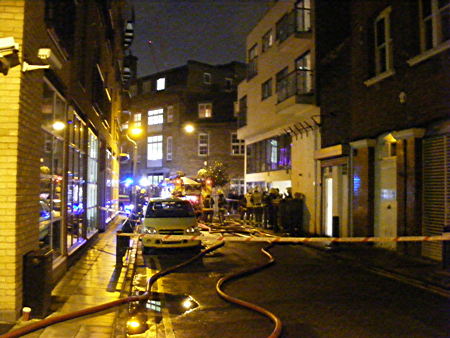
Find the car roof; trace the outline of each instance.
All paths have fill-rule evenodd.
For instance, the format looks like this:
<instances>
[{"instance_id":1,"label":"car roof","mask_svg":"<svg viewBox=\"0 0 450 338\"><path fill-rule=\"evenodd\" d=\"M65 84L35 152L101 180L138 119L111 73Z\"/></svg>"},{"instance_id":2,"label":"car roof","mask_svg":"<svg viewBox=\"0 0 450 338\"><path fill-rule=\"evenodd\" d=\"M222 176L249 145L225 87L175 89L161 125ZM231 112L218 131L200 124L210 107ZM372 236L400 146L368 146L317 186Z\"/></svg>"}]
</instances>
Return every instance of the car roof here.
<instances>
[{"instance_id":1,"label":"car roof","mask_svg":"<svg viewBox=\"0 0 450 338\"><path fill-rule=\"evenodd\" d=\"M178 198L152 198L151 200L150 198L150 203L153 202L182 202L186 202L188 201Z\"/></svg>"}]
</instances>

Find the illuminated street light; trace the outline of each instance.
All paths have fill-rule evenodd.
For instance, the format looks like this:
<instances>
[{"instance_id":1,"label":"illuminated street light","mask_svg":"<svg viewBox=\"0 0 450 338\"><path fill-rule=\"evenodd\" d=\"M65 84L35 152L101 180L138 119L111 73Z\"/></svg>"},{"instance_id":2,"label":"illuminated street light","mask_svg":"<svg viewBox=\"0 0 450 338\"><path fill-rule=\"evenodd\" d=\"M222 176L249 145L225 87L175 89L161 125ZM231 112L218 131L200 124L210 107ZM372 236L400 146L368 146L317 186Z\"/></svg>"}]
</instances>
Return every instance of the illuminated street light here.
<instances>
[{"instance_id":1,"label":"illuminated street light","mask_svg":"<svg viewBox=\"0 0 450 338\"><path fill-rule=\"evenodd\" d=\"M52 128L56 131L60 131L64 129L65 129L66 125L64 122L60 121L55 121L52 126Z\"/></svg>"},{"instance_id":2,"label":"illuminated street light","mask_svg":"<svg viewBox=\"0 0 450 338\"><path fill-rule=\"evenodd\" d=\"M192 133L196 130L195 129L194 125L189 123L190 124L186 124L184 127L185 132L188 133Z\"/></svg>"}]
</instances>

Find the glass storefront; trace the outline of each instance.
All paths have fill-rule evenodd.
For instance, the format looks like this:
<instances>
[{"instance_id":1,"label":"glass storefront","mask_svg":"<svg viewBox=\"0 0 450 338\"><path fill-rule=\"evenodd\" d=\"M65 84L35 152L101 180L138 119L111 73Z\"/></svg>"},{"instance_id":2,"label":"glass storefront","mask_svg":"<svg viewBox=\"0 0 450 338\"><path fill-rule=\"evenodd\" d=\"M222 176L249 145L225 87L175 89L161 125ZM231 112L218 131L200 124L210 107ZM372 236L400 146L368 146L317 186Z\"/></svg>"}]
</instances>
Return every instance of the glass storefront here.
<instances>
[{"instance_id":1,"label":"glass storefront","mask_svg":"<svg viewBox=\"0 0 450 338\"><path fill-rule=\"evenodd\" d=\"M284 135L278 136L251 144L247 146L247 166L246 170L247 174L287 169L291 168L291 136L286 134Z\"/></svg>"},{"instance_id":2,"label":"glass storefront","mask_svg":"<svg viewBox=\"0 0 450 338\"><path fill-rule=\"evenodd\" d=\"M87 213L87 234L88 238L92 236L98 229L98 183L97 185L98 177L98 139L96 135L89 128L88 137L88 162L87 185L87 201L86 205Z\"/></svg>"},{"instance_id":3,"label":"glass storefront","mask_svg":"<svg viewBox=\"0 0 450 338\"><path fill-rule=\"evenodd\" d=\"M67 249L74 248L83 242L85 236L83 226L86 212L84 199L85 195L85 179L86 143L85 145L86 129L84 123L71 107L68 116L68 121L70 121L68 126L69 142L68 152L67 185Z\"/></svg>"},{"instance_id":4,"label":"glass storefront","mask_svg":"<svg viewBox=\"0 0 450 338\"><path fill-rule=\"evenodd\" d=\"M55 257L62 255L62 211L61 207L62 203L63 183L64 143L64 128L59 128L57 122L61 123L66 120L66 112L67 106L64 99L49 82L45 81L44 84L42 112L42 125L44 141L44 145L40 161L40 207L39 230L39 241L41 248L52 250Z\"/></svg>"}]
</instances>

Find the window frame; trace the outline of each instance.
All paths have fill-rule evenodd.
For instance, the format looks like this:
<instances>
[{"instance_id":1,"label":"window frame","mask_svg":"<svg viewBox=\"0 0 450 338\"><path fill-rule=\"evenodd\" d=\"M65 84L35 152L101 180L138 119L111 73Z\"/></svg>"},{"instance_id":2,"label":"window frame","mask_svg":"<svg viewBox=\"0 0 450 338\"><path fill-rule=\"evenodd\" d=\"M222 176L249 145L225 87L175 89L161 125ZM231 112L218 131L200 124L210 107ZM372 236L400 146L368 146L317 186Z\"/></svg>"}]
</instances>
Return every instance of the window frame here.
<instances>
[{"instance_id":1,"label":"window frame","mask_svg":"<svg viewBox=\"0 0 450 338\"><path fill-rule=\"evenodd\" d=\"M213 107L212 102L200 102L202 103L198 103L198 117L201 119L212 118L213 112ZM207 111L209 105L209 109L210 113L208 117L207 115ZM202 111L204 112L202 115Z\"/></svg>"},{"instance_id":2,"label":"window frame","mask_svg":"<svg viewBox=\"0 0 450 338\"><path fill-rule=\"evenodd\" d=\"M166 141L166 161L172 161L173 157L173 137L171 136L167 136Z\"/></svg>"},{"instance_id":3,"label":"window frame","mask_svg":"<svg viewBox=\"0 0 450 338\"><path fill-rule=\"evenodd\" d=\"M160 125L164 123L164 112L163 108L159 108L155 109L149 110L147 112L147 117L148 121L147 122L148 126L151 126ZM151 115L152 111L156 113Z\"/></svg>"},{"instance_id":4,"label":"window frame","mask_svg":"<svg viewBox=\"0 0 450 338\"><path fill-rule=\"evenodd\" d=\"M238 139L237 132L232 132L231 135L231 155L234 156L244 156L245 154L245 140L241 139ZM237 149L237 152L233 150Z\"/></svg>"},{"instance_id":5,"label":"window frame","mask_svg":"<svg viewBox=\"0 0 450 338\"><path fill-rule=\"evenodd\" d=\"M393 70L393 42L391 34L391 15L392 7L387 7L378 15L374 21L373 29L374 45L374 66L375 75L377 76L382 74ZM383 20L384 42L380 43L378 33L379 35L378 24ZM381 62L384 57L385 68L383 71L382 67L383 63ZM385 50L385 54L383 58L382 52L383 48Z\"/></svg>"},{"instance_id":6,"label":"window frame","mask_svg":"<svg viewBox=\"0 0 450 338\"><path fill-rule=\"evenodd\" d=\"M147 137L147 161L158 161L163 159L163 137L160 133L159 135L152 135ZM156 147L157 152L158 156L157 158L150 158L150 154L154 154L155 152L151 151L149 151Z\"/></svg>"},{"instance_id":7,"label":"window frame","mask_svg":"<svg viewBox=\"0 0 450 338\"><path fill-rule=\"evenodd\" d=\"M205 157L209 156L209 134L207 133L199 133L198 136L198 152L197 150L198 156ZM206 143L201 141L205 140L204 139L202 140L202 137L206 137ZM202 153L204 152L202 151L206 146L206 153Z\"/></svg>"},{"instance_id":8,"label":"window frame","mask_svg":"<svg viewBox=\"0 0 450 338\"><path fill-rule=\"evenodd\" d=\"M272 77L270 78L261 84L261 99L262 101L265 100L273 95L273 81Z\"/></svg>"},{"instance_id":9,"label":"window frame","mask_svg":"<svg viewBox=\"0 0 450 338\"><path fill-rule=\"evenodd\" d=\"M262 46L262 53L266 52L271 46L272 48L274 40L273 29L271 28L263 35L261 44Z\"/></svg>"},{"instance_id":10,"label":"window frame","mask_svg":"<svg viewBox=\"0 0 450 338\"><path fill-rule=\"evenodd\" d=\"M175 110L174 105L168 105L166 108L166 119L167 123L171 123L174 122L174 116Z\"/></svg>"},{"instance_id":11,"label":"window frame","mask_svg":"<svg viewBox=\"0 0 450 338\"><path fill-rule=\"evenodd\" d=\"M156 91L161 91L166 89L166 77L161 77L156 80Z\"/></svg>"},{"instance_id":12,"label":"window frame","mask_svg":"<svg viewBox=\"0 0 450 338\"><path fill-rule=\"evenodd\" d=\"M212 84L212 77L211 73L207 72L204 72L203 75L203 84L210 85Z\"/></svg>"}]
</instances>

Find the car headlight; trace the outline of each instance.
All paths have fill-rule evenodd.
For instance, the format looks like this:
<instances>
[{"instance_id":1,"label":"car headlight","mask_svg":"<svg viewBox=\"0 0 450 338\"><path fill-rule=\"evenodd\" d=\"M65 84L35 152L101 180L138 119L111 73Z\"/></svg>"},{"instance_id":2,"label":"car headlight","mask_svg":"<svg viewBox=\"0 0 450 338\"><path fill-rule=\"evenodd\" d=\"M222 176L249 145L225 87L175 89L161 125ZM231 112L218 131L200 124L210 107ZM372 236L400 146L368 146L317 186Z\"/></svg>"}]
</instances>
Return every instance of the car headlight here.
<instances>
[{"instance_id":1,"label":"car headlight","mask_svg":"<svg viewBox=\"0 0 450 338\"><path fill-rule=\"evenodd\" d=\"M144 233L147 234L153 234L151 235L157 234L157 230L155 228L151 227L145 227L143 230Z\"/></svg>"},{"instance_id":2,"label":"car headlight","mask_svg":"<svg viewBox=\"0 0 450 338\"><path fill-rule=\"evenodd\" d=\"M194 227L190 227L186 229L185 228L185 233L190 235L194 234L198 234L199 232L197 227L193 226Z\"/></svg>"}]
</instances>

